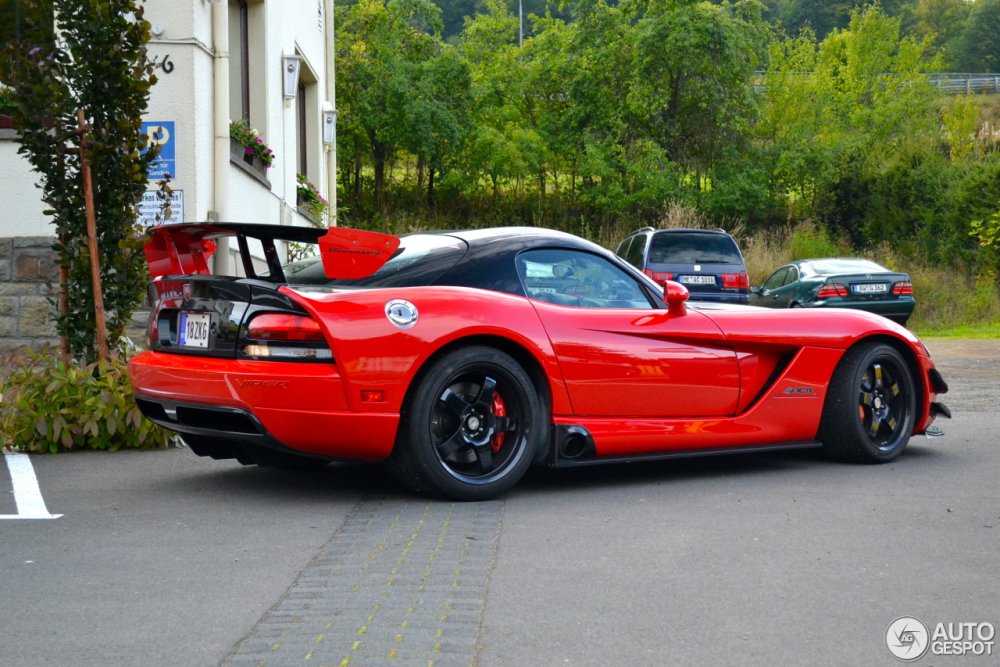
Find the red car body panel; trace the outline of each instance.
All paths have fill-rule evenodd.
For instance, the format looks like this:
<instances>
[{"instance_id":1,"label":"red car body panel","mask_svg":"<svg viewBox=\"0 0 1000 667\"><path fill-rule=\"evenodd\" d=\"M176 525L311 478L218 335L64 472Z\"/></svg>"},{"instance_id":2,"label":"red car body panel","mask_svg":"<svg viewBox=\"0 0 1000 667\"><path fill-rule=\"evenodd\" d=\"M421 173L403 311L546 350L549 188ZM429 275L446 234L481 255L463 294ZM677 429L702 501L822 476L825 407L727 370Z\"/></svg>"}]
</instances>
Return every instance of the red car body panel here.
<instances>
[{"instance_id":1,"label":"red car body panel","mask_svg":"<svg viewBox=\"0 0 1000 667\"><path fill-rule=\"evenodd\" d=\"M673 315L665 311L606 310L594 311L542 303L513 295L451 287L422 287L313 294L281 287L324 325L335 361L334 365L200 358L144 351L129 363L136 394L250 409L270 432L289 447L341 459L379 461L391 454L402 404L416 374L436 353L454 343L482 337L506 340L531 354L547 378L554 424L578 424L590 430L599 456L617 457L703 449L814 440L829 378L845 350L862 337L891 328L892 336L911 351L925 377L933 365L920 342L907 330L860 311L843 311L841 318L828 318L829 311L777 311L738 307ZM389 324L383 312L386 300L401 297L419 306L422 326L403 331ZM915 434L927 428L933 392L923 390ZM758 395L785 354L794 357L763 395ZM381 392L382 402L364 402L365 392Z\"/></svg>"},{"instance_id":2,"label":"red car body panel","mask_svg":"<svg viewBox=\"0 0 1000 667\"><path fill-rule=\"evenodd\" d=\"M254 417L269 436L291 450L338 460L381 461L393 454L408 397L423 373L443 354L467 343L497 347L514 357L538 379L553 429L584 428L593 444L593 459L619 459L704 451L815 443L829 384L843 355L859 341L877 339L894 345L910 365L917 392L913 434L924 432L934 420L935 369L925 347L911 332L876 315L856 310L779 310L713 305L648 308L584 308L545 302L512 293L461 286L427 286L348 289L276 286L270 289L319 323L333 360L313 363L213 356L152 350L137 355L128 363L135 396L165 403L239 409ZM208 238L171 243L169 236L154 236L151 260L159 266L194 266L176 250L184 246L200 257L208 252ZM193 301L185 276L157 279L158 308L180 310ZM387 303L403 299L419 311L419 321L410 328L399 327L387 315Z\"/></svg>"}]
</instances>

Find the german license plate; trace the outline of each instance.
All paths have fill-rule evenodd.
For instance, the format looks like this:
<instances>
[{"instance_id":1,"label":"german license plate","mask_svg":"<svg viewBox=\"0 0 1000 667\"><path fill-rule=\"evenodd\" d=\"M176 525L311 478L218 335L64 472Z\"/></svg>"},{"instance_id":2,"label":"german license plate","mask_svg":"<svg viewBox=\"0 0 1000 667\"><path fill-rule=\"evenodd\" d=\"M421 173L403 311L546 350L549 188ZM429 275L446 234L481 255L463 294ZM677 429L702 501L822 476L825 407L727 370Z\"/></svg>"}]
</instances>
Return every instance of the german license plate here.
<instances>
[{"instance_id":1,"label":"german license plate","mask_svg":"<svg viewBox=\"0 0 1000 667\"><path fill-rule=\"evenodd\" d=\"M870 284L857 284L853 285L854 292L858 294L880 294L888 292L888 284L884 283L872 283Z\"/></svg>"},{"instance_id":2,"label":"german license plate","mask_svg":"<svg viewBox=\"0 0 1000 667\"><path fill-rule=\"evenodd\" d=\"M179 325L178 329L179 337L178 341L180 346L198 348L207 348L209 343L209 335L211 318L210 314L204 313L190 313L181 311L179 318Z\"/></svg>"},{"instance_id":3,"label":"german license plate","mask_svg":"<svg viewBox=\"0 0 1000 667\"><path fill-rule=\"evenodd\" d=\"M680 282L686 284L709 285L716 285L715 276L707 275L685 275L681 277Z\"/></svg>"}]
</instances>

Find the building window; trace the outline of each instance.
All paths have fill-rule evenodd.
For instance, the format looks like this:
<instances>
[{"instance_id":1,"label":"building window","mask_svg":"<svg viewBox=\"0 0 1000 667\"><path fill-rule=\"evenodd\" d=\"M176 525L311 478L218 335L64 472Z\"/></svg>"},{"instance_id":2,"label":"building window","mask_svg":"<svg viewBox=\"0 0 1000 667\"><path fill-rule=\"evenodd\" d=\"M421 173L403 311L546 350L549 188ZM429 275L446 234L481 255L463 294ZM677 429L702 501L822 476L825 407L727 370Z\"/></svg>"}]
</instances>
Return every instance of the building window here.
<instances>
[{"instance_id":1,"label":"building window","mask_svg":"<svg viewBox=\"0 0 1000 667\"><path fill-rule=\"evenodd\" d=\"M263 45L265 41L265 3L260 0L230 0L228 6L229 11L230 119L245 121L262 132L266 132L266 83Z\"/></svg>"},{"instance_id":2,"label":"building window","mask_svg":"<svg viewBox=\"0 0 1000 667\"><path fill-rule=\"evenodd\" d=\"M296 106L297 106L297 124L298 156L298 169L301 174L309 174L307 126L308 126L306 84L300 79L297 90Z\"/></svg>"},{"instance_id":3,"label":"building window","mask_svg":"<svg viewBox=\"0 0 1000 667\"><path fill-rule=\"evenodd\" d=\"M318 79L307 61L303 59L301 64L295 102L295 148L296 154L294 162L298 173L304 175L313 183L318 183L322 169L320 160L321 156L318 147L321 141L321 127L319 107L319 94Z\"/></svg>"}]
</instances>

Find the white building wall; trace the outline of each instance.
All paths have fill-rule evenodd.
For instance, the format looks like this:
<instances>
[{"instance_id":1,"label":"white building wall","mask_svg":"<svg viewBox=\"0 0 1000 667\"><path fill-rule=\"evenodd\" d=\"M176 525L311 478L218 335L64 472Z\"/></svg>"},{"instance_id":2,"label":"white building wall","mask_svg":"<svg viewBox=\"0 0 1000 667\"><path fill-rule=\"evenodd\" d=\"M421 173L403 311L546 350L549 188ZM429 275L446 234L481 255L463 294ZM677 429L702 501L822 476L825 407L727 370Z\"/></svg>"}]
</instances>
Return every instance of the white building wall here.
<instances>
[{"instance_id":1,"label":"white building wall","mask_svg":"<svg viewBox=\"0 0 1000 667\"><path fill-rule=\"evenodd\" d=\"M0 216L0 238L17 237L53 236L54 232L47 216L43 214L44 206L41 200L41 190L36 187L37 179L28 161L17 153L19 145L15 140L14 130L0 129L0 201L4 202L3 212Z\"/></svg>"},{"instance_id":2,"label":"white building wall","mask_svg":"<svg viewBox=\"0 0 1000 667\"><path fill-rule=\"evenodd\" d=\"M305 225L310 223L296 209L296 177L297 171L296 100L284 101L282 86L282 54L298 54L317 82L309 109L309 178L329 200L320 118L322 101L334 98L325 86L327 61L324 16L328 0L249 0L253 15L261 22L255 34L264 36L252 45L259 68L251 70L258 108L253 116L265 119L258 128L275 154L274 164L267 172L269 188L229 162L228 154L216 159L213 131L214 114L223 113L233 119L239 114L215 108L212 30L213 3L202 0L146 0L145 16L156 32L148 47L150 54L172 71L158 70L145 121L173 121L175 133L176 167L171 187L184 193L183 222L213 221L221 212L226 221ZM37 180L28 163L16 154L17 145L9 131L0 130L0 194L7 210L0 220L0 237L53 235L53 230L45 215L35 184ZM214 170L219 167L229 169L227 192L214 192ZM150 190L157 188L157 181L150 181Z\"/></svg>"}]
</instances>

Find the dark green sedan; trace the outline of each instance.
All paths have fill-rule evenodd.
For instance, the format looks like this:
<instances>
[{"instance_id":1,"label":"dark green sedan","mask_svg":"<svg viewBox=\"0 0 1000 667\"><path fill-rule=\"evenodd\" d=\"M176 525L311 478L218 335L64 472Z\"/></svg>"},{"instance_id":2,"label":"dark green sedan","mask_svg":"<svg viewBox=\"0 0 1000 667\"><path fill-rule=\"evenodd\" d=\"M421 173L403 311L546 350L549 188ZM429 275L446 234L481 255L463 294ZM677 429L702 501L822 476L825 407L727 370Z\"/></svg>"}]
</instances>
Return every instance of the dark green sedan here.
<instances>
[{"instance_id":1,"label":"dark green sedan","mask_svg":"<svg viewBox=\"0 0 1000 667\"><path fill-rule=\"evenodd\" d=\"M774 308L819 307L854 308L876 313L904 325L912 313L915 306L912 283L909 274L894 272L870 260L851 258L802 259L782 266L769 276L760 287L750 287L750 304Z\"/></svg>"}]
</instances>

